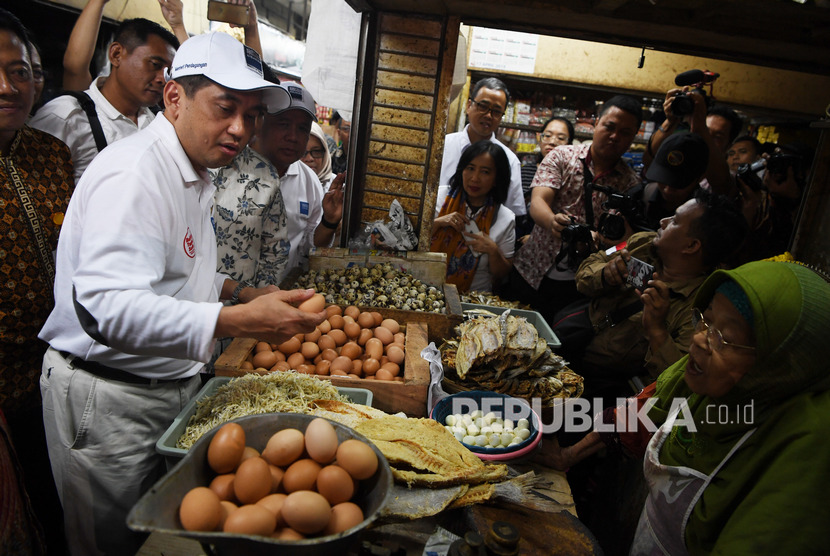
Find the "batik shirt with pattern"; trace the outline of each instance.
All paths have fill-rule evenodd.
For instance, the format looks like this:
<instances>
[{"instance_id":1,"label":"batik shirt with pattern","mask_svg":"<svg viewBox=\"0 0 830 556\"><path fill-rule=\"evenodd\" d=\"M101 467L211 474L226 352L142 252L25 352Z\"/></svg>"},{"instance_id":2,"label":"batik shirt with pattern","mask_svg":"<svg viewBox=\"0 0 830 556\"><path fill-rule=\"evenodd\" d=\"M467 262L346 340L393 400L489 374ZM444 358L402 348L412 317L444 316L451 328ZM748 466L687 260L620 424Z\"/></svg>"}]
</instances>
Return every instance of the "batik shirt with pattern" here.
<instances>
[{"instance_id":1,"label":"batik shirt with pattern","mask_svg":"<svg viewBox=\"0 0 830 556\"><path fill-rule=\"evenodd\" d=\"M237 281L245 281L256 287L264 287L270 284L276 285L287 264L290 246L286 224L286 214L277 171L273 165L250 147L246 147L234 160L230 166L210 171L216 188L214 217L218 252L218 271L226 274Z\"/></svg>"},{"instance_id":2,"label":"batik shirt with pattern","mask_svg":"<svg viewBox=\"0 0 830 556\"><path fill-rule=\"evenodd\" d=\"M40 404L38 384L43 356L48 346L36 337L54 305L52 276L46 266L29 222L26 209L14 182L22 184L31 203L30 211L37 219L51 257L57 245L60 228L74 187L73 168L69 149L63 142L46 133L24 126L13 139L8 156L0 156L0 181L2 188L0 195L0 279L3 283L0 298L0 406L6 413ZM53 260L51 273L55 273Z\"/></svg>"},{"instance_id":3,"label":"batik shirt with pattern","mask_svg":"<svg viewBox=\"0 0 830 556\"><path fill-rule=\"evenodd\" d=\"M566 212L574 216L577 223L585 223L586 213L583 199L584 171L583 163L590 149L590 143L580 145L565 145L554 148L539 164L531 187L548 187L555 190L555 196L551 207L554 213ZM538 289L544 277L553 273L554 261L562 246L561 239L554 236L550 229L536 224L533 228L529 239L517 252L513 262L514 266L519 273L534 289ZM640 181L637 175L625 161L620 159L611 171L600 177L596 177L596 182L623 192L637 185ZM603 212L602 204L607 198L604 193L593 191L592 204L594 219L591 225L596 227ZM558 273L557 279L573 279L575 271L564 271ZM592 163L589 170L596 175Z\"/></svg>"}]
</instances>

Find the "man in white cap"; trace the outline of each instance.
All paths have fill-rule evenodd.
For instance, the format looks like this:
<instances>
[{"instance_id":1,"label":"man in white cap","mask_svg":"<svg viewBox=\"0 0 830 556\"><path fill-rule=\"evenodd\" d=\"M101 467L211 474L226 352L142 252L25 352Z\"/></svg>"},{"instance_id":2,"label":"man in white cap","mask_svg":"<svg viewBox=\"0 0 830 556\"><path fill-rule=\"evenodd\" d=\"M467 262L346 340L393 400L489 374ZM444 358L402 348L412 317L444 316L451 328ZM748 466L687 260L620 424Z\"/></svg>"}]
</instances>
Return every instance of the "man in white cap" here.
<instances>
[{"instance_id":1,"label":"man in white cap","mask_svg":"<svg viewBox=\"0 0 830 556\"><path fill-rule=\"evenodd\" d=\"M312 290L238 289L236 282L216 272L216 242L211 220L214 190L206 168L227 165L247 143L266 105L279 108L289 104L286 91L262 80L262 64L257 53L226 34L214 33L192 37L178 50L163 94L165 110L145 129L114 144L94 159L78 184L67 211L57 255L56 305L39 336L51 345L45 356L40 384L51 464L66 518L67 541L72 555L134 554L144 538L126 528L126 516L138 499L164 471L164 461L155 451L155 443L201 385L199 372L212 355L215 337L254 337L277 344L296 334L310 331L325 318L325 313L305 313L291 306L312 296ZM233 297L248 303L224 307L220 300Z\"/></svg>"}]
</instances>

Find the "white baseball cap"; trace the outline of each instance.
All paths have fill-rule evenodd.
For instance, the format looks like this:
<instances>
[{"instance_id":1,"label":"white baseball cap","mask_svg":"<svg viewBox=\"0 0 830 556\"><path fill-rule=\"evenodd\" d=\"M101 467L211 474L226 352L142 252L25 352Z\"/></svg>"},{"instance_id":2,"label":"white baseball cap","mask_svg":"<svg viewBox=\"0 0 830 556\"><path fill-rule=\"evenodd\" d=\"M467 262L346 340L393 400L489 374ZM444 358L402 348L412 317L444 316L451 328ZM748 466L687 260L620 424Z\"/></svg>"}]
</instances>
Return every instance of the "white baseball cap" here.
<instances>
[{"instance_id":1,"label":"white baseball cap","mask_svg":"<svg viewBox=\"0 0 830 556\"><path fill-rule=\"evenodd\" d=\"M288 92L277 84L266 81L263 77L263 68L261 58L257 52L226 33L220 32L212 32L194 36L182 43L175 55L171 69L168 73L168 80L191 75L203 75L218 84L229 89L241 91L263 90L263 100L271 113L289 106L291 102Z\"/></svg>"},{"instance_id":2,"label":"white baseball cap","mask_svg":"<svg viewBox=\"0 0 830 556\"><path fill-rule=\"evenodd\" d=\"M274 110L269 106L268 112L272 114L276 114L290 110L300 109L310 115L313 121L317 121L316 106L315 101L308 90L298 83L287 81L281 83L280 87L286 91L290 98L290 105Z\"/></svg>"}]
</instances>

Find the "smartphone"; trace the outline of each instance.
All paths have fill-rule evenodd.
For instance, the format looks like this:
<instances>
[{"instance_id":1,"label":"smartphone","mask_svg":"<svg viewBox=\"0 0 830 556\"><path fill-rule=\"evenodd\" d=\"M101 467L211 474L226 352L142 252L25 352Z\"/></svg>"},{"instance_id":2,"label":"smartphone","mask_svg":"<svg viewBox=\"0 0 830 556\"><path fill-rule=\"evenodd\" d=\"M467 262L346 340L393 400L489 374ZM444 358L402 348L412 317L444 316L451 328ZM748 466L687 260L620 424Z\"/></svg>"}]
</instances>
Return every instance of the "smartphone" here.
<instances>
[{"instance_id":1,"label":"smartphone","mask_svg":"<svg viewBox=\"0 0 830 556\"><path fill-rule=\"evenodd\" d=\"M626 283L641 291L642 291L648 286L648 282L652 279L654 271L654 266L647 263L634 257L631 257L627 264L627 270Z\"/></svg>"},{"instance_id":2,"label":"smartphone","mask_svg":"<svg viewBox=\"0 0 830 556\"><path fill-rule=\"evenodd\" d=\"M244 26L248 24L249 20L249 6L240 4L230 4L226 2L218 0L208 0L207 20L224 22Z\"/></svg>"},{"instance_id":3,"label":"smartphone","mask_svg":"<svg viewBox=\"0 0 830 556\"><path fill-rule=\"evenodd\" d=\"M474 220L470 219L466 225L464 231L465 234L469 235L478 234L479 232L479 228ZM479 256L479 253L471 248L471 252L476 256Z\"/></svg>"}]
</instances>

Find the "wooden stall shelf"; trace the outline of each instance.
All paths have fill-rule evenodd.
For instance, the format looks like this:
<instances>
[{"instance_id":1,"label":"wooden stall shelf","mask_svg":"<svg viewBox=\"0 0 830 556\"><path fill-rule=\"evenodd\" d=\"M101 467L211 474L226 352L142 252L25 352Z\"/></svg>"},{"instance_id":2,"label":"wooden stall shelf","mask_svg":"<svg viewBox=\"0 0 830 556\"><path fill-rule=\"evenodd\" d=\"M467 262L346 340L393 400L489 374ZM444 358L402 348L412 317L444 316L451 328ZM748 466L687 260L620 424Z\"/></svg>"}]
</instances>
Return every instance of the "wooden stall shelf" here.
<instances>
[{"instance_id":1,"label":"wooden stall shelf","mask_svg":"<svg viewBox=\"0 0 830 556\"><path fill-rule=\"evenodd\" d=\"M430 377L429 365L421 356L421 351L428 345L428 332L426 323L399 321L406 324L405 355L403 370L404 382L359 379L337 376L316 376L321 379L329 380L336 386L370 389L373 393L373 406L388 413L403 412L411 417L427 417L426 403ZM215 363L214 368L217 376L239 376L258 372L239 368L254 348L258 340L247 338L235 338L230 345L220 356ZM385 317L390 316L385 309L382 313Z\"/></svg>"}]
</instances>

